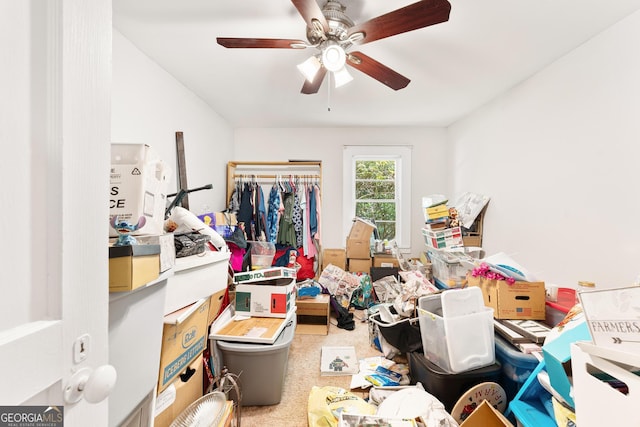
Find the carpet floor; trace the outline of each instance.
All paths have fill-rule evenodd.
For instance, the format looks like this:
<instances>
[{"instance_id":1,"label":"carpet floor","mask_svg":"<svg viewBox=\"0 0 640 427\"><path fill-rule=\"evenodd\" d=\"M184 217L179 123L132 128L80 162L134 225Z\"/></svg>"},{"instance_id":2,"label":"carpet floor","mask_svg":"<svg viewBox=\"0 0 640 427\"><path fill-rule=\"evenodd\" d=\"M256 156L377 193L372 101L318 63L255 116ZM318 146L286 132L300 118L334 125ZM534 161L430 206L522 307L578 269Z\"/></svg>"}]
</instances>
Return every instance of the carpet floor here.
<instances>
[{"instance_id":1,"label":"carpet floor","mask_svg":"<svg viewBox=\"0 0 640 427\"><path fill-rule=\"evenodd\" d=\"M356 349L357 358L362 358L382 355L379 351L370 345L369 339L368 324L364 319L365 313L357 310L353 315L357 325L353 331L338 328L336 319L332 316L328 335L311 335L295 334L289 349L289 353L281 400L279 404L266 406L249 406L241 408L241 427L277 426L296 427L304 427L308 426L307 415L307 405L310 392L313 386L337 386L348 390L350 386L351 376L320 376L320 361L321 349L323 345L353 345ZM363 398L367 395L366 391L354 390L355 394ZM266 383L263 387L269 387Z\"/></svg>"}]
</instances>

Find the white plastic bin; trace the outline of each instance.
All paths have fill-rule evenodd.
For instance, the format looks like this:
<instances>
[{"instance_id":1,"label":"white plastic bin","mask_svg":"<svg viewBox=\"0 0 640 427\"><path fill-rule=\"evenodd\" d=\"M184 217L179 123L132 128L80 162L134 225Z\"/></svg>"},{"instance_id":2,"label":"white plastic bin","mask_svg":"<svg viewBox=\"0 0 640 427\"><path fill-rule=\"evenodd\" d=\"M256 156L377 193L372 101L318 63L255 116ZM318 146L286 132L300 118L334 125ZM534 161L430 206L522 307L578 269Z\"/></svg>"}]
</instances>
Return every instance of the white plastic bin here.
<instances>
[{"instance_id":1,"label":"white plastic bin","mask_svg":"<svg viewBox=\"0 0 640 427\"><path fill-rule=\"evenodd\" d=\"M216 344L221 356L223 365L227 367L230 372L240 376L241 391L242 397L241 406L258 406L278 404L281 400L284 385L290 346L293 340L296 324L296 315L290 321L273 344L261 344L221 341L216 340Z\"/></svg>"},{"instance_id":2,"label":"white plastic bin","mask_svg":"<svg viewBox=\"0 0 640 427\"><path fill-rule=\"evenodd\" d=\"M471 311L465 314L457 314L466 312L460 307L456 308L457 313L443 317L442 298L444 294L435 294L421 297L418 301L418 314L424 354L428 360L450 373L458 373L490 365L495 363L495 342L493 324L493 308L485 307L481 301L480 306L475 303ZM445 294L449 292L465 293L473 288L446 290Z\"/></svg>"}]
</instances>

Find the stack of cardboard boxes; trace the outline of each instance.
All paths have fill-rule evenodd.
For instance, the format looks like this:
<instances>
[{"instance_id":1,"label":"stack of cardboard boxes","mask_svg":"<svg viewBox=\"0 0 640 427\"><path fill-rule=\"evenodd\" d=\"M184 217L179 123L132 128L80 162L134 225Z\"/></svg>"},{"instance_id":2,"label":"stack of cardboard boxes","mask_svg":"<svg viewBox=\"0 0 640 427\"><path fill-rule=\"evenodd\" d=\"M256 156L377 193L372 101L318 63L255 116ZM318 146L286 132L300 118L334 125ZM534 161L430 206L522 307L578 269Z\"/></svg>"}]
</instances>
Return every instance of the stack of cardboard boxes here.
<instances>
[{"instance_id":1,"label":"stack of cardboard boxes","mask_svg":"<svg viewBox=\"0 0 640 427\"><path fill-rule=\"evenodd\" d=\"M347 238L346 247L347 267L349 272L362 272L369 273L373 263L371 254L372 238L376 226L368 221L359 218L355 218L349 234Z\"/></svg>"},{"instance_id":2,"label":"stack of cardboard boxes","mask_svg":"<svg viewBox=\"0 0 640 427\"><path fill-rule=\"evenodd\" d=\"M193 402L204 394L206 381L204 381L204 366L208 361L203 359L203 352L207 346L209 327L219 314L225 302L226 288L208 296L164 315L159 371L154 412L154 427L168 427L176 417ZM199 269L208 268L209 274L209 282L216 282L220 265L211 265L199 266ZM197 273L194 275L186 270L176 276L182 284L182 275L186 274L185 278L193 277L193 282L197 282ZM170 311L176 308L169 303L165 303L165 311ZM191 293L184 288L185 295ZM186 295L180 300L185 301ZM220 261L213 264L225 263ZM205 289L199 289L202 293ZM224 271L226 277L226 267Z\"/></svg>"},{"instance_id":3,"label":"stack of cardboard boxes","mask_svg":"<svg viewBox=\"0 0 640 427\"><path fill-rule=\"evenodd\" d=\"M187 406L204 394L204 367L203 352L207 345L208 328L218 314L225 301L229 254L209 251L201 256L187 257L176 259L174 234L164 232L165 207L167 203L167 183L170 171L152 148L144 144L111 144L111 157L109 277L110 303L110 343L113 347L113 362L120 371L124 363L132 364L129 352L140 353L136 348L153 334L154 349L145 346L147 356L142 363L135 362L136 373L118 379L117 400L113 400L110 415L119 419L127 413L129 400L132 407L138 404L138 388L156 399L146 398L153 407L154 426L159 427L168 426ZM135 240L123 239L120 246L115 246L116 240L127 227ZM120 363L120 354L127 354L126 360ZM142 380L148 376L150 380L149 384Z\"/></svg>"}]
</instances>

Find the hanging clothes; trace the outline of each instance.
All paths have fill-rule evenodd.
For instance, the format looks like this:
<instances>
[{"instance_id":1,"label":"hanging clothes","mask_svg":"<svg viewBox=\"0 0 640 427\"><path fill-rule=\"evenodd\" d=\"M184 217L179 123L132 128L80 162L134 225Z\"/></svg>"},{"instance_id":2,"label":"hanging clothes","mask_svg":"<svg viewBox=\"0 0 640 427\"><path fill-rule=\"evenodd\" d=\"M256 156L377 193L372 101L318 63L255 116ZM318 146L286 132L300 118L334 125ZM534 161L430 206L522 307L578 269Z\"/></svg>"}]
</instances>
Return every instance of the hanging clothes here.
<instances>
[{"instance_id":1,"label":"hanging clothes","mask_svg":"<svg viewBox=\"0 0 640 427\"><path fill-rule=\"evenodd\" d=\"M308 184L305 188L305 193L306 203L304 227L304 255L308 258L314 258L317 254L316 248L313 242L313 235L311 232L311 217L314 216L315 218L315 211L312 216L311 205L311 196L312 186ZM315 208L315 201L314 206Z\"/></svg>"},{"instance_id":2,"label":"hanging clothes","mask_svg":"<svg viewBox=\"0 0 640 427\"><path fill-rule=\"evenodd\" d=\"M315 186L310 184L309 189L309 221L310 231L312 238L317 232L318 225L317 216L317 212L315 194Z\"/></svg>"},{"instance_id":3,"label":"hanging clothes","mask_svg":"<svg viewBox=\"0 0 640 427\"><path fill-rule=\"evenodd\" d=\"M277 237L280 214L280 208L281 200L279 190L276 184L274 184L271 189L269 194L268 207L266 218L266 240L272 243L276 243Z\"/></svg>"},{"instance_id":4,"label":"hanging clothes","mask_svg":"<svg viewBox=\"0 0 640 427\"><path fill-rule=\"evenodd\" d=\"M301 244L297 247L302 247L302 254L307 255L309 250L307 238L309 233L308 222L307 210L308 206L307 202L308 202L307 198L306 185L299 185L297 188L297 194L299 199L300 205L301 227L299 240Z\"/></svg>"},{"instance_id":5,"label":"hanging clothes","mask_svg":"<svg viewBox=\"0 0 640 427\"><path fill-rule=\"evenodd\" d=\"M293 215L295 194L290 192L283 194L283 201L284 209L280 220L277 243L284 245L292 246L296 247L296 232L295 234Z\"/></svg>"},{"instance_id":6,"label":"hanging clothes","mask_svg":"<svg viewBox=\"0 0 640 427\"><path fill-rule=\"evenodd\" d=\"M255 238L254 240L262 241L266 240L265 232L266 228L266 209L264 201L264 194L262 188L259 184L255 183L253 185L253 222L254 230L253 234Z\"/></svg>"},{"instance_id":7,"label":"hanging clothes","mask_svg":"<svg viewBox=\"0 0 640 427\"><path fill-rule=\"evenodd\" d=\"M317 227L313 237L318 243L321 247L321 202L320 189L318 185L314 184L315 201L316 209L315 211L317 220Z\"/></svg>"},{"instance_id":8,"label":"hanging clothes","mask_svg":"<svg viewBox=\"0 0 640 427\"><path fill-rule=\"evenodd\" d=\"M238 225L242 228L245 233L247 240L254 240L252 229L253 208L252 201L252 194L251 187L249 183L245 183L242 189L239 209L237 215Z\"/></svg>"},{"instance_id":9,"label":"hanging clothes","mask_svg":"<svg viewBox=\"0 0 640 427\"><path fill-rule=\"evenodd\" d=\"M303 238L302 233L302 216L300 206L300 199L299 192L294 189L294 202L292 212L292 219L294 227L295 239L293 245L297 248L301 247Z\"/></svg>"},{"instance_id":10,"label":"hanging clothes","mask_svg":"<svg viewBox=\"0 0 640 427\"><path fill-rule=\"evenodd\" d=\"M227 211L231 213L238 213L240 206L241 196L242 190L242 186L240 181L236 180L234 187L228 206Z\"/></svg>"}]
</instances>

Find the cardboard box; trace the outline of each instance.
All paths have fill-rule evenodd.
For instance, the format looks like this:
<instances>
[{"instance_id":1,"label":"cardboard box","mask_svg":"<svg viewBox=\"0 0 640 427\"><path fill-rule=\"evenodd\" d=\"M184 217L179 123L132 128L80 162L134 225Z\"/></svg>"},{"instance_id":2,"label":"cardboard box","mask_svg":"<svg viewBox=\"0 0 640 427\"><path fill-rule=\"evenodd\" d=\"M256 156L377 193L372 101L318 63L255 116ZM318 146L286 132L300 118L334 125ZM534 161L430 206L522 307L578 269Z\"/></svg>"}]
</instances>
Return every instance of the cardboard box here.
<instances>
[{"instance_id":1,"label":"cardboard box","mask_svg":"<svg viewBox=\"0 0 640 427\"><path fill-rule=\"evenodd\" d=\"M214 230L224 238L229 238L233 233L237 224L237 217L235 213L227 212L209 212L197 216L201 221Z\"/></svg>"},{"instance_id":2,"label":"cardboard box","mask_svg":"<svg viewBox=\"0 0 640 427\"><path fill-rule=\"evenodd\" d=\"M483 224L485 212L487 208L486 205L478 215L469 229L462 227L463 243L465 247L482 247L483 229Z\"/></svg>"},{"instance_id":3,"label":"cardboard box","mask_svg":"<svg viewBox=\"0 0 640 427\"><path fill-rule=\"evenodd\" d=\"M160 245L135 245L131 246L113 246L109 247L109 292L119 292L130 291L142 286L158 278L160 273Z\"/></svg>"},{"instance_id":4,"label":"cardboard box","mask_svg":"<svg viewBox=\"0 0 640 427\"><path fill-rule=\"evenodd\" d=\"M521 319L544 320L546 316L546 306L545 302L546 294L544 282L527 282L517 281L511 285L504 281L491 280L484 278L468 275L468 286L479 286L482 291L485 305L494 309L494 318L499 319Z\"/></svg>"},{"instance_id":5,"label":"cardboard box","mask_svg":"<svg viewBox=\"0 0 640 427\"><path fill-rule=\"evenodd\" d=\"M636 419L638 402L640 402L640 376L638 370L640 366L640 354L623 353L586 342L578 342L571 345L571 350L576 420L581 427L621 426L634 424L629 420ZM618 388L611 386L615 384Z\"/></svg>"},{"instance_id":6,"label":"cardboard box","mask_svg":"<svg viewBox=\"0 0 640 427\"><path fill-rule=\"evenodd\" d=\"M156 397L154 415L154 427L168 427L179 414L192 403L203 396L203 358L201 354L162 392Z\"/></svg>"},{"instance_id":7,"label":"cardboard box","mask_svg":"<svg viewBox=\"0 0 640 427\"><path fill-rule=\"evenodd\" d=\"M460 427L513 427L506 417L491 405L487 400L483 400L481 404L460 424Z\"/></svg>"},{"instance_id":8,"label":"cardboard box","mask_svg":"<svg viewBox=\"0 0 640 427\"><path fill-rule=\"evenodd\" d=\"M139 245L151 244L160 246L160 272L166 271L174 267L176 262L174 235L173 233L166 233L158 235L143 235L135 237ZM113 242L117 241L113 238Z\"/></svg>"},{"instance_id":9,"label":"cardboard box","mask_svg":"<svg viewBox=\"0 0 640 427\"><path fill-rule=\"evenodd\" d=\"M211 325L225 307L222 306L225 304L225 296L227 292L227 287L211 295L209 299L209 310L207 322L207 325Z\"/></svg>"},{"instance_id":10,"label":"cardboard box","mask_svg":"<svg viewBox=\"0 0 640 427\"><path fill-rule=\"evenodd\" d=\"M296 273L295 269L282 267L274 267L272 268L268 268L250 271L235 273L234 276L234 283L251 283L281 279L296 279Z\"/></svg>"},{"instance_id":11,"label":"cardboard box","mask_svg":"<svg viewBox=\"0 0 640 427\"><path fill-rule=\"evenodd\" d=\"M572 385L572 376L573 378L571 359L571 344L580 341L590 341L591 338L586 323L582 323L571 328L566 329L557 337L542 347L544 360L551 385L573 409L574 403Z\"/></svg>"},{"instance_id":12,"label":"cardboard box","mask_svg":"<svg viewBox=\"0 0 640 427\"><path fill-rule=\"evenodd\" d=\"M167 188L170 175L170 170L150 146L143 144L111 144L110 199L110 220L114 215L118 215L118 221L126 221L133 224L137 223L141 216L146 216L146 224L138 230L131 235L143 235L148 234L155 235L164 234L164 217L167 198ZM109 237L118 237L115 230L109 226Z\"/></svg>"},{"instance_id":13,"label":"cardboard box","mask_svg":"<svg viewBox=\"0 0 640 427\"><path fill-rule=\"evenodd\" d=\"M371 249L369 241L361 240L347 240L346 247L346 252L347 258L363 259L367 258L371 256Z\"/></svg>"},{"instance_id":14,"label":"cardboard box","mask_svg":"<svg viewBox=\"0 0 640 427\"><path fill-rule=\"evenodd\" d=\"M297 318L296 329L296 334L308 334L327 335L329 330L330 312L330 298L328 294L320 294L313 298L304 298L296 300L296 314Z\"/></svg>"},{"instance_id":15,"label":"cardboard box","mask_svg":"<svg viewBox=\"0 0 640 427\"><path fill-rule=\"evenodd\" d=\"M363 272L369 274L372 266L372 258L361 259L349 258L348 261L348 272Z\"/></svg>"},{"instance_id":16,"label":"cardboard box","mask_svg":"<svg viewBox=\"0 0 640 427\"><path fill-rule=\"evenodd\" d=\"M326 268L327 265L331 264L336 266L346 271L346 249L324 249L322 255L322 269Z\"/></svg>"},{"instance_id":17,"label":"cardboard box","mask_svg":"<svg viewBox=\"0 0 640 427\"><path fill-rule=\"evenodd\" d=\"M357 217L354 221L347 239L346 248L346 254L347 258L352 258L361 259L370 258L371 254L371 238L373 233L376 228L374 224Z\"/></svg>"},{"instance_id":18,"label":"cardboard box","mask_svg":"<svg viewBox=\"0 0 640 427\"><path fill-rule=\"evenodd\" d=\"M164 321L157 392L162 392L173 382L182 371L201 355L206 346L206 342L208 331L209 298L206 298L164 317Z\"/></svg>"},{"instance_id":19,"label":"cardboard box","mask_svg":"<svg viewBox=\"0 0 640 427\"><path fill-rule=\"evenodd\" d=\"M235 309L237 314L261 317L275 317L282 318L287 317L287 314L295 308L295 301L296 295L295 280L283 279L278 279L289 283L272 285L260 283L244 283L236 285L235 298Z\"/></svg>"},{"instance_id":20,"label":"cardboard box","mask_svg":"<svg viewBox=\"0 0 640 427\"><path fill-rule=\"evenodd\" d=\"M399 264L398 259L394 256L390 254L374 254L373 261L373 267L393 267L400 268Z\"/></svg>"},{"instance_id":21,"label":"cardboard box","mask_svg":"<svg viewBox=\"0 0 640 427\"><path fill-rule=\"evenodd\" d=\"M640 307L640 286L630 286L628 287L578 292L579 297L593 340L596 345L633 353L640 354Z\"/></svg>"}]
</instances>

